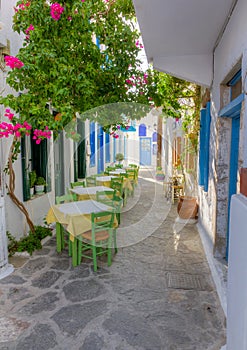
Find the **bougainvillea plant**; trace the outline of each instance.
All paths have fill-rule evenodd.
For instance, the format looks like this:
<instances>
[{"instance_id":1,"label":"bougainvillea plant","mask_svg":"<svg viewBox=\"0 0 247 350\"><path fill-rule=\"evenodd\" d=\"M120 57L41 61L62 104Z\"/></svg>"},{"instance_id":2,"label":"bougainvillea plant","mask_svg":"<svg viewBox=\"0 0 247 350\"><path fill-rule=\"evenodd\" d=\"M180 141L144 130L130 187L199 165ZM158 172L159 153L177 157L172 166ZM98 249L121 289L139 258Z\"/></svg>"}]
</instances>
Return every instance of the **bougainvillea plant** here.
<instances>
[{"instance_id":1,"label":"bougainvillea plant","mask_svg":"<svg viewBox=\"0 0 247 350\"><path fill-rule=\"evenodd\" d=\"M142 82L141 63L138 58L138 54L141 49L139 42L139 34L133 21L134 11L131 0L65 0L61 1L48 0L21 0L16 3L13 21L13 30L23 35L23 45L16 56L8 56L4 58L8 69L7 84L18 93L8 95L0 99L0 103L6 107L5 115L10 121L0 123L0 137L14 137L8 162L8 170L10 182L8 188L10 196L22 211L20 202L14 195L14 182L13 163L19 150L20 136L29 135L39 144L43 138L51 138L51 132L58 132L64 129L74 119L77 112L87 118L87 111L103 105L134 101L148 104L148 97L145 101L143 92L138 93L138 88L144 89L140 84L135 87L134 91L130 91L127 81L132 76L140 77ZM120 115L110 116L103 113L93 117L104 126L106 131L112 132L111 129L124 124ZM146 113L142 107L132 111L140 116ZM59 112L59 118L54 116L51 110Z\"/></svg>"}]
</instances>

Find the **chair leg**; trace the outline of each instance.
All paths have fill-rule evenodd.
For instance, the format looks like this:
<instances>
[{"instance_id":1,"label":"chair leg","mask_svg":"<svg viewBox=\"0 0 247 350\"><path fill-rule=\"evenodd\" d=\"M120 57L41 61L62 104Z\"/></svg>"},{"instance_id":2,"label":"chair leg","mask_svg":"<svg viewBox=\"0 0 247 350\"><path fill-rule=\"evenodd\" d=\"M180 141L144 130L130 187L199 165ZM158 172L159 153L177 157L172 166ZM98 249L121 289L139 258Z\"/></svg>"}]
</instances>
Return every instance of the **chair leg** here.
<instances>
[{"instance_id":1,"label":"chair leg","mask_svg":"<svg viewBox=\"0 0 247 350\"><path fill-rule=\"evenodd\" d=\"M62 229L62 225L60 223L56 223L56 242L57 252L61 252L62 248L62 243L61 239L62 231L61 233Z\"/></svg>"},{"instance_id":2,"label":"chair leg","mask_svg":"<svg viewBox=\"0 0 247 350\"><path fill-rule=\"evenodd\" d=\"M118 225L120 225L120 212L118 212L117 214L116 212L117 222L118 220Z\"/></svg>"},{"instance_id":3,"label":"chair leg","mask_svg":"<svg viewBox=\"0 0 247 350\"><path fill-rule=\"evenodd\" d=\"M78 240L78 247L77 258L77 262L79 266L81 264L82 252L82 241L80 240Z\"/></svg>"},{"instance_id":4,"label":"chair leg","mask_svg":"<svg viewBox=\"0 0 247 350\"><path fill-rule=\"evenodd\" d=\"M72 246L72 264L74 267L78 265L78 261L77 248L77 243L78 241L75 237L73 242L71 242Z\"/></svg>"},{"instance_id":5,"label":"chair leg","mask_svg":"<svg viewBox=\"0 0 247 350\"><path fill-rule=\"evenodd\" d=\"M112 248L111 246L112 242L112 238L111 240L112 236L112 232L111 234L108 241L108 252L107 256L108 260L108 266L111 266L111 262Z\"/></svg>"},{"instance_id":6,"label":"chair leg","mask_svg":"<svg viewBox=\"0 0 247 350\"><path fill-rule=\"evenodd\" d=\"M119 252L118 251L116 237L116 229L113 229L114 244L115 253Z\"/></svg>"},{"instance_id":7,"label":"chair leg","mask_svg":"<svg viewBox=\"0 0 247 350\"><path fill-rule=\"evenodd\" d=\"M96 246L92 246L93 261L94 270L96 273L97 269L97 257L96 250Z\"/></svg>"},{"instance_id":8,"label":"chair leg","mask_svg":"<svg viewBox=\"0 0 247 350\"><path fill-rule=\"evenodd\" d=\"M70 240L70 238L68 243L69 249L69 255L71 258L72 254L72 244Z\"/></svg>"}]
</instances>

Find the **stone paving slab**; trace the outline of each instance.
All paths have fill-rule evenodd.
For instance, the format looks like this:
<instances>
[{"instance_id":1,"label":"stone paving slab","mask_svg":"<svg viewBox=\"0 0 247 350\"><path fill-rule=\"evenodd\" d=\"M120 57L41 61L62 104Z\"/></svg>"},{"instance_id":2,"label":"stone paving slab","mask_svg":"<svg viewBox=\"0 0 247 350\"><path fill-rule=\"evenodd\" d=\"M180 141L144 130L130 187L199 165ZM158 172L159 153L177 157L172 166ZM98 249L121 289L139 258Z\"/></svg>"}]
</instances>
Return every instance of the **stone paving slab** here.
<instances>
[{"instance_id":1,"label":"stone paving slab","mask_svg":"<svg viewBox=\"0 0 247 350\"><path fill-rule=\"evenodd\" d=\"M118 230L118 239L119 251L113 258L112 267L107 267L106 257L100 257L98 273L94 273L91 261L84 261L80 266L73 268L66 248L61 254L56 253L56 244L54 236L47 242L42 250L35 253L23 266L16 269L13 274L0 281L0 350L155 350L220 350L225 343L225 320L213 282L197 229L195 225L176 225L176 207L168 204L163 193L161 184L153 182L150 173L143 171L134 197L130 199L122 214L121 225Z\"/></svg>"}]
</instances>

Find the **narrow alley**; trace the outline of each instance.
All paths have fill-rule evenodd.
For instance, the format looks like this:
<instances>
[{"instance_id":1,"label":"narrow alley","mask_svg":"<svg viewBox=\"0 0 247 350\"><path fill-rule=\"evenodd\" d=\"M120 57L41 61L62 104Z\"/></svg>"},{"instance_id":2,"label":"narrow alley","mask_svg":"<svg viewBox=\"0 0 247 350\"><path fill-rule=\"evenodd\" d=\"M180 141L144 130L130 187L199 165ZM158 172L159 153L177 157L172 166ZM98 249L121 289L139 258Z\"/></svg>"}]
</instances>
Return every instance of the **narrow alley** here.
<instances>
[{"instance_id":1,"label":"narrow alley","mask_svg":"<svg viewBox=\"0 0 247 350\"><path fill-rule=\"evenodd\" d=\"M16 269L13 274L0 281L0 350L46 350L50 349L91 350L148 350L220 350L225 343L225 317L218 298L196 225L183 225L176 222L176 204L171 206L166 201L161 184L154 181L151 172L142 170L134 197L130 199L121 216L121 224L118 230L118 252L113 258L112 266L108 268L105 257L100 260L98 272L94 273L91 262L85 261L79 266L73 268L67 250L60 254L56 253L56 238L52 238L21 267Z\"/></svg>"}]
</instances>

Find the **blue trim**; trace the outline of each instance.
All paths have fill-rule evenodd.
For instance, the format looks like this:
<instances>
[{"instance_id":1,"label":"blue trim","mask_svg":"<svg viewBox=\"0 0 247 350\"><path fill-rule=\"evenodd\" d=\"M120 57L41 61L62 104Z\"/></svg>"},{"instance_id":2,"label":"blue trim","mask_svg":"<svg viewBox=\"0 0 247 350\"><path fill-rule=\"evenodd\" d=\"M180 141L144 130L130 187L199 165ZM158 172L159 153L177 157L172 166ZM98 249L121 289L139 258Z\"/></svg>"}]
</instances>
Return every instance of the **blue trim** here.
<instances>
[{"instance_id":1,"label":"blue trim","mask_svg":"<svg viewBox=\"0 0 247 350\"><path fill-rule=\"evenodd\" d=\"M126 155L127 145L127 138L128 137L124 136L124 159L126 159Z\"/></svg>"},{"instance_id":2,"label":"blue trim","mask_svg":"<svg viewBox=\"0 0 247 350\"><path fill-rule=\"evenodd\" d=\"M208 102L206 108L201 110L200 127L200 138L199 159L199 177L198 182L200 186L204 186L204 191L207 192L208 190L209 167L209 159L210 137L210 127L211 121L210 106L210 102Z\"/></svg>"},{"instance_id":3,"label":"blue trim","mask_svg":"<svg viewBox=\"0 0 247 350\"><path fill-rule=\"evenodd\" d=\"M233 86L241 79L242 73L240 69L230 81L228 84L229 86Z\"/></svg>"},{"instance_id":4,"label":"blue trim","mask_svg":"<svg viewBox=\"0 0 247 350\"><path fill-rule=\"evenodd\" d=\"M140 124L139 127L139 136L146 136L146 125L144 124Z\"/></svg>"},{"instance_id":5,"label":"blue trim","mask_svg":"<svg viewBox=\"0 0 247 350\"><path fill-rule=\"evenodd\" d=\"M152 142L157 142L157 136L158 136L157 132L153 132L152 137Z\"/></svg>"},{"instance_id":6,"label":"blue trim","mask_svg":"<svg viewBox=\"0 0 247 350\"><path fill-rule=\"evenodd\" d=\"M113 160L115 163L116 159L116 140L117 139L113 138Z\"/></svg>"},{"instance_id":7,"label":"blue trim","mask_svg":"<svg viewBox=\"0 0 247 350\"><path fill-rule=\"evenodd\" d=\"M97 172L100 173L104 171L104 139L103 130L102 126L99 125L98 127L97 144L97 151L98 155L97 160Z\"/></svg>"},{"instance_id":8,"label":"blue trim","mask_svg":"<svg viewBox=\"0 0 247 350\"><path fill-rule=\"evenodd\" d=\"M205 144L204 153L205 153L204 157L205 161L204 168L204 191L206 192L208 191L208 187L209 169L209 157L210 139L210 129L211 119L210 106L210 102L208 102L206 108L206 114L205 133Z\"/></svg>"},{"instance_id":9,"label":"blue trim","mask_svg":"<svg viewBox=\"0 0 247 350\"><path fill-rule=\"evenodd\" d=\"M94 167L95 165L95 124L94 122L90 122L90 146L91 150L90 161L90 167Z\"/></svg>"},{"instance_id":10,"label":"blue trim","mask_svg":"<svg viewBox=\"0 0 247 350\"><path fill-rule=\"evenodd\" d=\"M110 137L109 133L105 133L105 162L108 163L110 162Z\"/></svg>"},{"instance_id":11,"label":"blue trim","mask_svg":"<svg viewBox=\"0 0 247 350\"><path fill-rule=\"evenodd\" d=\"M130 127L127 129L122 127L119 129L123 132L135 132L136 130L137 129L132 126L128 126Z\"/></svg>"},{"instance_id":12,"label":"blue trim","mask_svg":"<svg viewBox=\"0 0 247 350\"><path fill-rule=\"evenodd\" d=\"M242 102L244 99L245 94L243 93L233 100L226 106L222 108L219 112L219 117L229 117L233 118L238 116L241 110Z\"/></svg>"},{"instance_id":13,"label":"blue trim","mask_svg":"<svg viewBox=\"0 0 247 350\"><path fill-rule=\"evenodd\" d=\"M205 133L206 115L206 109L202 109L200 112L201 116L200 117L200 138L199 157L199 175L198 184L201 186L205 185L204 184L204 168L205 160L204 153L205 137Z\"/></svg>"}]
</instances>

